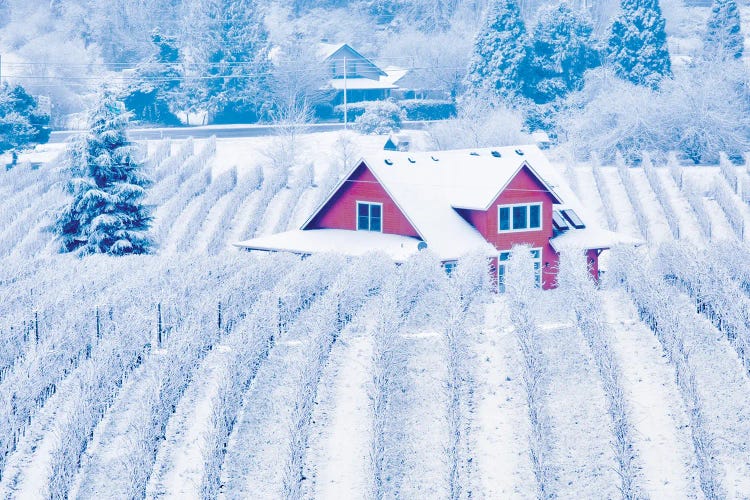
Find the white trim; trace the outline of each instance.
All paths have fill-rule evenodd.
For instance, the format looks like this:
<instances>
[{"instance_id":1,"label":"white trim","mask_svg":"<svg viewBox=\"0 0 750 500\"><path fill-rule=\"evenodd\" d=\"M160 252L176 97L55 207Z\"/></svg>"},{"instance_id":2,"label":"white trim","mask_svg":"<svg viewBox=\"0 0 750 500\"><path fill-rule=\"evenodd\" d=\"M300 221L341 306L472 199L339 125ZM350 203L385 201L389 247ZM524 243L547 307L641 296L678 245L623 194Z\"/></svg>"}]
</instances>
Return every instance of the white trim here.
<instances>
[{"instance_id":1,"label":"white trim","mask_svg":"<svg viewBox=\"0 0 750 500\"><path fill-rule=\"evenodd\" d=\"M497 274L497 288L499 293L505 293L505 280L507 269L507 264L510 259L512 259L512 250L502 250L497 255L496 276ZM528 252L533 253L535 250L539 252L539 258L534 258L532 253L532 263L539 263L538 275L535 268L535 285L541 289L544 284L544 260L543 247L531 247ZM504 253L508 255L508 259L502 261L501 257ZM501 281L501 266L503 269L503 278Z\"/></svg>"},{"instance_id":2,"label":"white trim","mask_svg":"<svg viewBox=\"0 0 750 500\"><path fill-rule=\"evenodd\" d=\"M514 173L510 176L506 182L488 203L483 210L486 211L490 209L492 205L508 186L518 175L521 170L526 166L536 178L550 194L558 204L562 204L563 202L557 194L542 176L541 177L525 159ZM453 207L456 208L464 208L462 207Z\"/></svg>"},{"instance_id":3,"label":"white trim","mask_svg":"<svg viewBox=\"0 0 750 500\"><path fill-rule=\"evenodd\" d=\"M497 233L500 234L526 232L535 232L544 230L543 213L543 202L533 202L531 203L501 204L497 205L497 215L498 219L497 224ZM539 220L540 224L538 228L530 228L530 211L527 207L526 214L527 214L526 219L527 227L520 229L510 229L504 230L500 228L500 208L511 208L509 221L512 227L513 223L513 218L512 209L520 206L530 207L533 206L539 206L540 208Z\"/></svg>"},{"instance_id":4,"label":"white trim","mask_svg":"<svg viewBox=\"0 0 750 500\"><path fill-rule=\"evenodd\" d=\"M350 178L362 164L373 176L381 187L414 229L421 240L426 241L418 226L413 222L409 215L402 207L398 200L391 193L386 185L382 181L377 174L368 164L366 160L362 156L350 170L344 178L342 178L336 186L314 212L300 228L302 230L306 230L308 226L314 219L325 207L332 198L339 192L342 187ZM469 226L476 231L476 228Z\"/></svg>"},{"instance_id":5,"label":"white trim","mask_svg":"<svg viewBox=\"0 0 750 500\"><path fill-rule=\"evenodd\" d=\"M355 200L355 230L359 231L363 231L376 232L383 233L384 217L383 204L379 202L368 201L364 200ZM380 231L374 231L371 229L364 230L359 228L359 205L376 205L380 207ZM371 227L371 217L369 208L368 211L368 227Z\"/></svg>"}]
</instances>

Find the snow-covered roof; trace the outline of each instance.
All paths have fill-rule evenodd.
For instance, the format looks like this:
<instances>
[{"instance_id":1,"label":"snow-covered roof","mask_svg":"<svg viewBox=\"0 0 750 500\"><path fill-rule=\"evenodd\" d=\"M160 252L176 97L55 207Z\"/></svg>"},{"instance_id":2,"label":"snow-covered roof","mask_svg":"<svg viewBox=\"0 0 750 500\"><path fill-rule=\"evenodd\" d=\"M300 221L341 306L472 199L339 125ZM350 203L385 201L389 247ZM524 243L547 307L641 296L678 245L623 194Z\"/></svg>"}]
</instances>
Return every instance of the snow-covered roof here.
<instances>
[{"instance_id":1,"label":"snow-covered roof","mask_svg":"<svg viewBox=\"0 0 750 500\"><path fill-rule=\"evenodd\" d=\"M550 244L558 253L566 250L599 249L608 249L618 245L641 245L643 242L624 234L614 232L596 227L588 227L581 229L571 229L551 239Z\"/></svg>"},{"instance_id":2,"label":"snow-covered roof","mask_svg":"<svg viewBox=\"0 0 750 500\"><path fill-rule=\"evenodd\" d=\"M350 77L345 80L342 78L331 79L330 82L331 87L337 90L344 90L345 85L348 90L368 90L391 89L396 89L398 87L384 80L384 77L380 77L378 80L360 77Z\"/></svg>"},{"instance_id":3,"label":"snow-covered roof","mask_svg":"<svg viewBox=\"0 0 750 500\"><path fill-rule=\"evenodd\" d=\"M401 261L415 252L419 240L415 238L362 231L336 230L309 230L305 229L358 167L364 163L396 204L430 250L443 261L454 260L470 253L482 252L491 257L498 252L476 229L459 214L458 208L486 211L522 168L529 168L553 195L556 210L573 209L586 227L579 229L572 228L551 240L554 249L573 248L589 249L608 248L619 243L638 244L636 240L598 228L592 215L580 202L563 178L564 167L551 163L536 145L517 146L426 152L381 151L373 153L362 159L340 182L300 230L249 240L238 245L247 248L308 253L335 251L356 255L375 250L382 251Z\"/></svg>"},{"instance_id":4,"label":"snow-covered roof","mask_svg":"<svg viewBox=\"0 0 750 500\"><path fill-rule=\"evenodd\" d=\"M396 198L418 199L420 194L428 191L437 197L442 204L451 207L486 211L490 205L524 165L534 172L555 196L559 197L557 186L563 182L554 172L546 157L536 145L524 145L493 148L481 148L428 152L403 152L383 151L363 159L370 169Z\"/></svg>"},{"instance_id":5,"label":"snow-covered roof","mask_svg":"<svg viewBox=\"0 0 750 500\"><path fill-rule=\"evenodd\" d=\"M345 43L340 43L334 44L321 42L318 46L318 56L321 60L325 60L334 54L339 50L348 45Z\"/></svg>"},{"instance_id":6,"label":"snow-covered roof","mask_svg":"<svg viewBox=\"0 0 750 500\"><path fill-rule=\"evenodd\" d=\"M395 85L407 74L410 73L408 69L395 66L388 66L384 68L385 75L380 78L381 81Z\"/></svg>"},{"instance_id":7,"label":"snow-covered roof","mask_svg":"<svg viewBox=\"0 0 750 500\"><path fill-rule=\"evenodd\" d=\"M412 237L366 231L355 231L335 229L317 229L313 230L297 230L265 236L234 244L238 247L270 251L283 251L305 255L317 253L334 252L354 256L362 255L369 252L383 252L397 262L402 262L419 251L418 247L420 240Z\"/></svg>"}]
</instances>

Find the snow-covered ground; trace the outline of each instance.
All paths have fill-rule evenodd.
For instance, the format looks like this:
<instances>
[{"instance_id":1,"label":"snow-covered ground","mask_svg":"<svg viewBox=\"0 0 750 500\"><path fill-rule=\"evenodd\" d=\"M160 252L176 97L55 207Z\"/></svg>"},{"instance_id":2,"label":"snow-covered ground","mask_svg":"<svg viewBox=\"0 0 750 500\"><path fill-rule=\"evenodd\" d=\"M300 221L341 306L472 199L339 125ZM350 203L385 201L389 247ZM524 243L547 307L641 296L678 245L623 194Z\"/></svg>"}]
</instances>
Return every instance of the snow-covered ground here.
<instances>
[{"instance_id":1,"label":"snow-covered ground","mask_svg":"<svg viewBox=\"0 0 750 500\"><path fill-rule=\"evenodd\" d=\"M232 249L232 241L300 226L343 172L342 154L352 159L381 148L386 138L335 132L298 135L296 155L313 163L314 183L294 184L304 171L298 166L281 176L272 159L279 137L216 140L216 149L201 162L190 164L211 142L196 139L193 153L167 173L168 161L154 167L158 180L154 188L158 249L154 257L81 261L57 255L48 228L57 205L65 201L51 162L34 171L23 162L55 161L62 145L48 145L21 157L21 165L0 175L0 382L0 496L28 499L62 491L72 497L130 496L198 498L215 475L219 497L275 498L287 494L292 458L302 452L303 491L315 498L362 498L373 494L373 463L375 319L382 313L376 306L385 289L376 287L333 344L311 393L315 396L308 420L299 420L300 390L314 351L312 328L325 312L330 293L291 285L314 276L316 264L287 256L266 256L267 262ZM476 498L535 498L537 491L529 444L531 430L520 349L506 299L488 296L483 318L467 338L472 376L462 400L460 471L462 486ZM634 451L642 488L650 498L702 498L688 414L671 365L655 335L640 318L629 296L614 283L598 291L633 428ZM548 361L544 413L548 414L554 489L560 498L617 498L619 481L612 447L612 425L600 374L586 342L573 323L550 303L541 308L537 319L544 359ZM412 499L449 497L451 476L447 342L436 323L403 324L396 333L405 352L401 392L392 395L390 425L401 433L396 452L401 495ZM750 498L750 381L729 341L686 300L678 305L701 327L689 345L708 429L713 438L727 498ZM648 249L673 241L662 208L641 169L629 170L648 223ZM712 191L718 167L689 167L684 174L701 189L716 240L737 238ZM666 168L655 169L678 220L680 239L705 247L694 213ZM620 232L639 237L636 218L616 168L601 168ZM574 166L579 196L601 226L606 224L602 195L597 190L590 166ZM254 373L249 365L237 365L238 352L268 328L278 331ZM81 394L96 394L96 387L107 388L100 406L90 408L83 426L75 425ZM274 316L281 298L303 302L290 324L281 329ZM143 355L116 374L96 364L130 351ZM237 184L224 193L215 181L236 166ZM303 423L304 451L292 450L299 422ZM157 327L169 332L170 344L156 346ZM100 328L114 334L100 344L93 333ZM226 322L220 332L215 326L219 302ZM171 156L178 154L185 141L171 141ZM750 221L750 209L737 197L745 221ZM236 404L225 414L216 411L232 398ZM36 325L42 334L38 346L32 340ZM261 168L263 182L250 182ZM76 449L66 460L59 450ZM152 155L159 147L154 141L147 146Z\"/></svg>"}]
</instances>

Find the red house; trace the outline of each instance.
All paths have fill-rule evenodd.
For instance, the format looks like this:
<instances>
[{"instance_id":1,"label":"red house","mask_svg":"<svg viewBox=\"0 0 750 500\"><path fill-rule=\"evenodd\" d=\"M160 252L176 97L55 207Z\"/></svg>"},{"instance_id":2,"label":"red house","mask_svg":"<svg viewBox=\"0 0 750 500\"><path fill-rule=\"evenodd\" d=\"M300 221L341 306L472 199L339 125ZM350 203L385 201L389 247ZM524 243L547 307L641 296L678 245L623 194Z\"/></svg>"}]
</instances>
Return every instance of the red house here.
<instances>
[{"instance_id":1,"label":"red house","mask_svg":"<svg viewBox=\"0 0 750 500\"><path fill-rule=\"evenodd\" d=\"M539 285L546 289L554 287L560 252L565 247L587 252L593 276L597 277L600 252L623 240L619 235L595 227L577 198L562 180L560 173L536 146L511 147L414 153L385 151L362 159L339 183L299 230L259 237L236 245L250 250L283 251L305 254L330 251L358 255L371 251L384 251L397 261L406 260L410 255L426 248L433 252L450 268L458 258L472 252L484 252L494 261L500 292L504 289L505 264L514 245L530 245Z\"/></svg>"}]
</instances>

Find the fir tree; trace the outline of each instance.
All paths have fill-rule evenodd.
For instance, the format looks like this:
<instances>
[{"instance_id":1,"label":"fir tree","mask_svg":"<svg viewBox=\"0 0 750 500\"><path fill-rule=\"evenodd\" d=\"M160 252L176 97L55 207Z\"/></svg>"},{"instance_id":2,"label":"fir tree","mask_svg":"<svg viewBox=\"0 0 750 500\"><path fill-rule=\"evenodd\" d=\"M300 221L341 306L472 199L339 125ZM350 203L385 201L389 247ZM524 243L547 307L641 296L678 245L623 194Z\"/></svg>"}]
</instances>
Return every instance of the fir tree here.
<instances>
[{"instance_id":1,"label":"fir tree","mask_svg":"<svg viewBox=\"0 0 750 500\"><path fill-rule=\"evenodd\" d=\"M601 64L599 54L594 46L593 26L589 20L572 11L568 4L562 3L555 7L543 10L533 31L528 73L531 77L526 81L527 87L524 94L538 104L546 104L564 97L570 92L580 90L583 86L584 72Z\"/></svg>"},{"instance_id":2,"label":"fir tree","mask_svg":"<svg viewBox=\"0 0 750 500\"><path fill-rule=\"evenodd\" d=\"M635 84L656 88L662 78L671 76L671 66L667 44L667 38L665 28L665 20L662 15L658 0L621 0L621 13L612 23L608 44L608 56L618 76Z\"/></svg>"},{"instance_id":3,"label":"fir tree","mask_svg":"<svg viewBox=\"0 0 750 500\"><path fill-rule=\"evenodd\" d=\"M151 38L156 52L149 61L139 65L135 71L137 82L129 88L123 100L127 109L132 112L137 120L145 122L166 125L179 125L179 120L170 109L171 104L177 103L179 97L181 84L181 74L178 68L179 60L179 53L175 38L161 34L157 29L152 34Z\"/></svg>"},{"instance_id":4,"label":"fir tree","mask_svg":"<svg viewBox=\"0 0 750 500\"><path fill-rule=\"evenodd\" d=\"M0 153L12 150L14 163L17 157L17 150L35 144L46 143L50 135L49 123L50 119L49 113L42 110L37 100L32 96L20 85L10 86L7 82L0 85Z\"/></svg>"},{"instance_id":5,"label":"fir tree","mask_svg":"<svg viewBox=\"0 0 750 500\"><path fill-rule=\"evenodd\" d=\"M148 253L153 244L147 233L152 219L149 209L142 203L150 182L141 172L142 166L137 159L137 148L126 139L126 129L129 117L111 94L105 94L97 108L89 116L89 131L72 144L68 152L68 169L72 177L67 190L73 197L72 203L59 214L54 230L61 242L61 252L76 252L80 255L103 253L115 255Z\"/></svg>"},{"instance_id":6,"label":"fir tree","mask_svg":"<svg viewBox=\"0 0 750 500\"><path fill-rule=\"evenodd\" d=\"M741 29L741 23L739 10L735 0L714 0L712 11L708 21L704 46L704 53L707 59L721 59L732 58L739 59L743 56L744 44L744 39Z\"/></svg>"},{"instance_id":7,"label":"fir tree","mask_svg":"<svg viewBox=\"0 0 750 500\"><path fill-rule=\"evenodd\" d=\"M476 94L488 93L506 99L516 98L522 86L524 64L527 56L527 35L518 4L513 0L496 0L491 7L486 21L475 40L473 53L468 69L466 82L469 92Z\"/></svg>"},{"instance_id":8,"label":"fir tree","mask_svg":"<svg viewBox=\"0 0 750 500\"><path fill-rule=\"evenodd\" d=\"M211 0L207 10L207 39L212 41L207 52L208 69L206 83L206 97L215 122L222 123L257 121L265 110L264 106L268 99L268 83L271 67L268 55L270 48L268 37L258 3L254 0Z\"/></svg>"}]
</instances>

